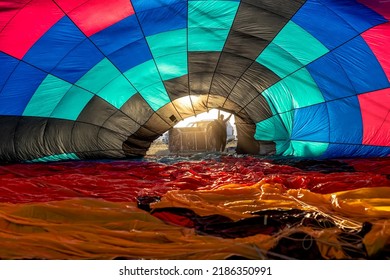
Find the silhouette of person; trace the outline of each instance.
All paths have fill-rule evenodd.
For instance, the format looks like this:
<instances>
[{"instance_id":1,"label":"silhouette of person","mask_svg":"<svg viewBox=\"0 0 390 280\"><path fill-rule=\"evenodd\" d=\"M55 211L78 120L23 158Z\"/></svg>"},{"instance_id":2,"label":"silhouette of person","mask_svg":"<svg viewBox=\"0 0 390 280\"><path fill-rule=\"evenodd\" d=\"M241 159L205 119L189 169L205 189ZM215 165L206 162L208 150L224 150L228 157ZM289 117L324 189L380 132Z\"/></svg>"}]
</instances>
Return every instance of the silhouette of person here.
<instances>
[{"instance_id":1,"label":"silhouette of person","mask_svg":"<svg viewBox=\"0 0 390 280\"><path fill-rule=\"evenodd\" d=\"M222 152L225 150L227 138L227 123L230 119L231 115L226 119L224 119L224 115L222 113L218 118L209 124L207 130L209 138L209 143L210 143L213 150Z\"/></svg>"}]
</instances>

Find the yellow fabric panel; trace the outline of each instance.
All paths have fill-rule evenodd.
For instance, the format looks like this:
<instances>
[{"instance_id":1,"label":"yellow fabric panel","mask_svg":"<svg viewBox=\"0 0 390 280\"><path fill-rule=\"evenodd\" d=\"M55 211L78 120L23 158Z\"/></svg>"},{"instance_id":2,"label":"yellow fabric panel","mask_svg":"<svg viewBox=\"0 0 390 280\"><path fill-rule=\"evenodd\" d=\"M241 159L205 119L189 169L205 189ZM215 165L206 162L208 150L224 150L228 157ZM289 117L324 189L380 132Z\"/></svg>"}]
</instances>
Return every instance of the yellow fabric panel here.
<instances>
[{"instance_id":1,"label":"yellow fabric panel","mask_svg":"<svg viewBox=\"0 0 390 280\"><path fill-rule=\"evenodd\" d=\"M296 209L317 211L333 217L341 216L344 221L350 219L351 227L357 224L354 222L363 222L373 218L390 218L390 187L366 188L329 194L324 194L314 193L305 189L292 189L288 190L278 184L273 185L261 181L251 186L245 186L232 184L223 186L212 190L181 190L168 192L161 201L152 204L152 208L179 207L190 208L199 215L204 216L214 214L218 214L227 216L234 220L251 217L253 212L262 210L277 209Z\"/></svg>"},{"instance_id":2,"label":"yellow fabric panel","mask_svg":"<svg viewBox=\"0 0 390 280\"><path fill-rule=\"evenodd\" d=\"M308 236L302 242L308 246L317 245L322 256L327 259L344 259L348 257L342 247L346 245L337 237L345 230L349 232L357 232L361 229L363 222L373 223L373 228L365 235L363 242L369 255L373 255L382 248L390 244L390 187L369 188L328 194L317 194L304 189L286 190L282 185L260 182L251 186L228 185L211 190L197 191L185 190L168 192L161 201L153 204L152 209L168 207L182 207L192 210L199 215L221 215L237 221L243 218L253 217L253 212L272 209L300 209L318 212L332 220L338 227L324 228L320 226L305 226L298 224L284 228L273 235L258 234L243 238L222 238L199 234L194 229L168 224L137 207L136 203L112 202L95 199L76 199L44 203L18 204L0 203L0 259L112 259L116 258L139 259L224 259L236 255L252 259L265 259L267 252L283 238L289 238L292 233L304 232Z\"/></svg>"},{"instance_id":3,"label":"yellow fabric panel","mask_svg":"<svg viewBox=\"0 0 390 280\"><path fill-rule=\"evenodd\" d=\"M131 259L224 259L234 255L241 255L255 259L262 258L256 243L265 251L272 247L275 241L273 237L265 235L259 235L237 239L225 239L209 236L196 235L193 229L185 228L166 224L147 213L137 208L135 203L115 203L91 199L76 199L57 202L26 204L0 204L0 259L112 259L120 257Z\"/></svg>"}]
</instances>

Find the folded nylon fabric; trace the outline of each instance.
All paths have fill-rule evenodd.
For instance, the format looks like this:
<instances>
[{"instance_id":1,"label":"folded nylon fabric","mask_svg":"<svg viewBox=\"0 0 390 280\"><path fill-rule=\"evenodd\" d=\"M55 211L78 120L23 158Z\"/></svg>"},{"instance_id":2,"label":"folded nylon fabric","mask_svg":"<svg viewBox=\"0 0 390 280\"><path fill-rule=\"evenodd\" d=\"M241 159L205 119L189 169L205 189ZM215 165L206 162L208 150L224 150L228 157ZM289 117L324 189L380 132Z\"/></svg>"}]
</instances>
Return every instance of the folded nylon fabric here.
<instances>
[{"instance_id":1,"label":"folded nylon fabric","mask_svg":"<svg viewBox=\"0 0 390 280\"><path fill-rule=\"evenodd\" d=\"M168 192L159 202L151 203L151 211L175 207L189 209L200 216L219 215L235 221L241 221L254 216L256 212L269 209L298 209L306 211L316 211L332 220L336 226L326 227L297 224L284 228L273 234L256 234L251 236L232 238L221 238L199 232L189 226L179 226L155 217L146 211L138 208L135 202L112 202L96 199L75 199L42 203L12 204L0 203L0 258L5 259L114 259L118 258L135 259L226 259L236 256L252 259L275 258L289 258L285 250L305 250L307 256L329 259L371 258L389 245L390 187L370 188L327 194L312 193L308 190L287 190L281 186L260 182L251 186L227 185L213 190L197 191L185 190ZM365 223L371 223L368 232L361 233ZM292 245L287 242L293 240ZM355 241L351 243L352 236Z\"/></svg>"}]
</instances>

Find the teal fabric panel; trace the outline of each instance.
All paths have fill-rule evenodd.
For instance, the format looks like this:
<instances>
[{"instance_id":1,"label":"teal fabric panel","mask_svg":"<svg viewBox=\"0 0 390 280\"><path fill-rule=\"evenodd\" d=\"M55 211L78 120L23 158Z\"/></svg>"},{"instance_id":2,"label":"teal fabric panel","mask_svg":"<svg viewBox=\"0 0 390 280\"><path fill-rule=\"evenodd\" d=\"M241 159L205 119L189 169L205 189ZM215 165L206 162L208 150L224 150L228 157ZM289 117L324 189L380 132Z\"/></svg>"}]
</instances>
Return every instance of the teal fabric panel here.
<instances>
[{"instance_id":1,"label":"teal fabric panel","mask_svg":"<svg viewBox=\"0 0 390 280\"><path fill-rule=\"evenodd\" d=\"M224 45L238 8L240 2L232 1L188 1L188 51L221 51Z\"/></svg>"},{"instance_id":2,"label":"teal fabric panel","mask_svg":"<svg viewBox=\"0 0 390 280\"><path fill-rule=\"evenodd\" d=\"M162 79L167 80L179 77L188 74L187 59L187 52L180 52L182 53L177 53L157 58L155 60Z\"/></svg>"},{"instance_id":3,"label":"teal fabric panel","mask_svg":"<svg viewBox=\"0 0 390 280\"><path fill-rule=\"evenodd\" d=\"M274 114L286 112L290 111L294 109L321 103L325 101L323 96L317 85L306 68L303 68L275 84L263 92L263 96L267 99Z\"/></svg>"},{"instance_id":4,"label":"teal fabric panel","mask_svg":"<svg viewBox=\"0 0 390 280\"><path fill-rule=\"evenodd\" d=\"M76 85L80 86L80 87L92 92L96 93L113 80L121 74L117 68L106 58L101 61L90 70L81 78L77 81Z\"/></svg>"},{"instance_id":5,"label":"teal fabric panel","mask_svg":"<svg viewBox=\"0 0 390 280\"><path fill-rule=\"evenodd\" d=\"M76 154L72 153L63 153L65 154L60 154L48 156L32 160L26 162L34 162L32 163L43 162L57 161L66 160L80 160L80 159Z\"/></svg>"},{"instance_id":6,"label":"teal fabric panel","mask_svg":"<svg viewBox=\"0 0 390 280\"><path fill-rule=\"evenodd\" d=\"M161 82L161 78L157 69L155 63L152 59L148 61L143 63L125 72L124 74L136 89L139 92L143 89L151 85L156 83Z\"/></svg>"},{"instance_id":7,"label":"teal fabric panel","mask_svg":"<svg viewBox=\"0 0 390 280\"><path fill-rule=\"evenodd\" d=\"M198 28L192 28L189 30L188 39L189 40L188 45L188 51L222 51L224 45L228 34L230 30L224 29L212 29L202 28L196 27Z\"/></svg>"},{"instance_id":8,"label":"teal fabric panel","mask_svg":"<svg viewBox=\"0 0 390 280\"><path fill-rule=\"evenodd\" d=\"M38 88L30 100L25 109L23 113L23 116L49 117L55 108L67 92L72 86L71 84L52 75L48 75Z\"/></svg>"},{"instance_id":9,"label":"teal fabric panel","mask_svg":"<svg viewBox=\"0 0 390 280\"><path fill-rule=\"evenodd\" d=\"M95 95L76 86L73 86L65 95L61 101L57 106L50 117L57 118L73 120L76 120L79 115L86 105L91 99Z\"/></svg>"},{"instance_id":10,"label":"teal fabric panel","mask_svg":"<svg viewBox=\"0 0 390 280\"><path fill-rule=\"evenodd\" d=\"M147 40L153 56L156 62L157 68L160 73L162 80L166 80L171 79L182 76L188 74L187 59L187 29L178 29L180 30L171 31L162 33L148 37Z\"/></svg>"},{"instance_id":11,"label":"teal fabric panel","mask_svg":"<svg viewBox=\"0 0 390 280\"><path fill-rule=\"evenodd\" d=\"M171 101L168 95L162 82L160 82L143 89L140 93L153 110L156 111Z\"/></svg>"},{"instance_id":12,"label":"teal fabric panel","mask_svg":"<svg viewBox=\"0 0 390 280\"><path fill-rule=\"evenodd\" d=\"M288 52L284 49L280 48L277 44L271 43L260 55L256 60L259 63L263 65L268 68L276 74L281 78L283 78L297 70L303 67L302 63L301 63L294 57Z\"/></svg>"},{"instance_id":13,"label":"teal fabric panel","mask_svg":"<svg viewBox=\"0 0 390 280\"><path fill-rule=\"evenodd\" d=\"M114 106L119 109L121 106L137 92L136 90L123 75L119 76L108 84L96 94Z\"/></svg>"},{"instance_id":14,"label":"teal fabric panel","mask_svg":"<svg viewBox=\"0 0 390 280\"><path fill-rule=\"evenodd\" d=\"M287 77L279 83L285 84L282 86L286 87L291 94L293 98L292 99L294 108L300 108L320 103L325 102L325 100L322 94L317 85L310 74L306 68L302 68L293 74Z\"/></svg>"},{"instance_id":15,"label":"teal fabric panel","mask_svg":"<svg viewBox=\"0 0 390 280\"><path fill-rule=\"evenodd\" d=\"M280 32L277 36L272 42L289 53L297 60L303 65L306 65L318 58L329 52L329 51L325 46L309 33L305 30L293 22L291 20Z\"/></svg>"},{"instance_id":16,"label":"teal fabric panel","mask_svg":"<svg viewBox=\"0 0 390 280\"><path fill-rule=\"evenodd\" d=\"M290 129L287 128L282 120L281 116L277 115L275 115L270 118L260 122L256 123L256 131L254 137L256 140L271 141L285 140L290 138L291 127Z\"/></svg>"},{"instance_id":17,"label":"teal fabric panel","mask_svg":"<svg viewBox=\"0 0 390 280\"><path fill-rule=\"evenodd\" d=\"M292 140L288 149L283 152L283 156L287 156L308 157L317 157L323 155L326 151L330 143L318 142L302 141Z\"/></svg>"},{"instance_id":18,"label":"teal fabric panel","mask_svg":"<svg viewBox=\"0 0 390 280\"><path fill-rule=\"evenodd\" d=\"M153 56L155 58L161 57L170 54L181 52L187 52L187 29L180 29L177 30L166 32L147 37L147 41Z\"/></svg>"}]
</instances>

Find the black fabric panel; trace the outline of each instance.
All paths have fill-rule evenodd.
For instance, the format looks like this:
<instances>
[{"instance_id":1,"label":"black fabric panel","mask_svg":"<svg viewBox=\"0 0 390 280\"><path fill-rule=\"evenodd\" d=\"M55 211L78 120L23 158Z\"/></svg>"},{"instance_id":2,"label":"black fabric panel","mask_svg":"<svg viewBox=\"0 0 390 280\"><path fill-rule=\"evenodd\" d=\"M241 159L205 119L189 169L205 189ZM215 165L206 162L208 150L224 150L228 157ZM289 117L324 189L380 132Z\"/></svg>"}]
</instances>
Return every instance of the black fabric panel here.
<instances>
[{"instance_id":1,"label":"black fabric panel","mask_svg":"<svg viewBox=\"0 0 390 280\"><path fill-rule=\"evenodd\" d=\"M190 88L190 94L200 95L202 94L206 94L210 92L210 87L213 75L215 71L218 61L220 54L219 52L189 52L188 55L189 84Z\"/></svg>"},{"instance_id":2,"label":"black fabric panel","mask_svg":"<svg viewBox=\"0 0 390 280\"><path fill-rule=\"evenodd\" d=\"M272 41L278 33L286 24L289 20L292 15L295 14L296 10L291 10L289 15L287 17L279 14L269 9L277 8L285 6L285 2L289 1L283 1L283 4L275 4L281 1L273 1L271 5L273 7L269 7L261 5L255 6L251 4L246 3L247 1L242 1L233 24L232 29L238 32L243 33L259 38L263 39L267 41ZM255 48L260 52L261 52L265 45L260 45L258 48L255 44L251 44ZM249 1L250 2L257 2L257 4L265 1Z\"/></svg>"},{"instance_id":3,"label":"black fabric panel","mask_svg":"<svg viewBox=\"0 0 390 280\"><path fill-rule=\"evenodd\" d=\"M250 116L253 122L256 123L269 118L272 116L272 111L263 95L259 95L253 99L244 109L244 110L248 116Z\"/></svg>"},{"instance_id":4,"label":"black fabric panel","mask_svg":"<svg viewBox=\"0 0 390 280\"><path fill-rule=\"evenodd\" d=\"M207 94L210 92L210 88L214 73L206 72L202 73L194 73L189 76L190 90L190 94L193 95L202 95Z\"/></svg>"},{"instance_id":5,"label":"black fabric panel","mask_svg":"<svg viewBox=\"0 0 390 280\"><path fill-rule=\"evenodd\" d=\"M12 116L0 116L0 128L1 126L0 141L1 145L0 146L0 160L4 162L13 161L15 160L15 153L14 142L15 130L20 117Z\"/></svg>"},{"instance_id":6,"label":"black fabric panel","mask_svg":"<svg viewBox=\"0 0 390 280\"><path fill-rule=\"evenodd\" d=\"M265 39L253 36L253 35L237 31L232 29L229 34L229 38L226 43L224 48L224 52L236 53L238 55L249 59L254 60L258 57L259 53L270 43Z\"/></svg>"},{"instance_id":7,"label":"black fabric panel","mask_svg":"<svg viewBox=\"0 0 390 280\"><path fill-rule=\"evenodd\" d=\"M180 98L173 101L172 103L173 105L179 113L183 120L194 115L195 113L195 111L193 107L193 104L198 103L199 98L196 96L192 96L192 98L189 96L181 98ZM182 101L184 100L185 102Z\"/></svg>"},{"instance_id":8,"label":"black fabric panel","mask_svg":"<svg viewBox=\"0 0 390 280\"><path fill-rule=\"evenodd\" d=\"M222 108L226 101L227 100L226 97L221 96L212 94L208 96L207 107L210 109L215 108L222 109Z\"/></svg>"},{"instance_id":9,"label":"black fabric panel","mask_svg":"<svg viewBox=\"0 0 390 280\"><path fill-rule=\"evenodd\" d=\"M154 131L158 133L161 133L162 129L168 128L165 131L171 127L175 125L181 120L181 116L172 103L169 103L159 109L156 113L152 115L148 122L144 124L145 127L151 129L149 130Z\"/></svg>"},{"instance_id":10,"label":"black fabric panel","mask_svg":"<svg viewBox=\"0 0 390 280\"><path fill-rule=\"evenodd\" d=\"M201 73L208 72L213 73L215 69L218 62L220 56L220 52L188 52L188 65L189 73L190 75L194 73Z\"/></svg>"},{"instance_id":11,"label":"black fabric panel","mask_svg":"<svg viewBox=\"0 0 390 280\"><path fill-rule=\"evenodd\" d=\"M186 75L173 79L164 81L164 84L169 96L172 101L184 96L188 96L189 94L189 80L188 75Z\"/></svg>"},{"instance_id":12,"label":"black fabric panel","mask_svg":"<svg viewBox=\"0 0 390 280\"><path fill-rule=\"evenodd\" d=\"M234 102L231 100L227 99L223 105L222 109L229 112L234 113L239 112L241 108L241 104L238 104Z\"/></svg>"},{"instance_id":13,"label":"black fabric panel","mask_svg":"<svg viewBox=\"0 0 390 280\"><path fill-rule=\"evenodd\" d=\"M197 95L191 99L193 100L192 105L193 112L196 114L199 114L207 111L207 102L208 94L205 94L201 95Z\"/></svg>"},{"instance_id":14,"label":"black fabric panel","mask_svg":"<svg viewBox=\"0 0 390 280\"><path fill-rule=\"evenodd\" d=\"M233 88L237 82L239 77L235 77L230 75L218 73L215 73L212 83L211 91L210 94L219 95L225 97L225 98L229 96Z\"/></svg>"},{"instance_id":15,"label":"black fabric panel","mask_svg":"<svg viewBox=\"0 0 390 280\"><path fill-rule=\"evenodd\" d=\"M99 130L98 137L98 144L99 150L105 151L104 152L105 157L124 157L124 153L122 149L123 142L126 141L127 137L126 135L120 134L104 128Z\"/></svg>"},{"instance_id":16,"label":"black fabric panel","mask_svg":"<svg viewBox=\"0 0 390 280\"><path fill-rule=\"evenodd\" d=\"M178 122L180 121L180 119L176 119L176 121L172 122L169 124L161 118L159 114L153 114L151 118L143 125L144 128L154 132L156 132L152 134L148 134L152 137L156 136L156 138L172 127ZM173 116L171 113L172 111L168 110L171 108L166 108L166 112L164 112L170 114ZM161 113L160 112L164 113L162 108L157 112ZM169 106L170 107L173 105Z\"/></svg>"},{"instance_id":17,"label":"black fabric panel","mask_svg":"<svg viewBox=\"0 0 390 280\"><path fill-rule=\"evenodd\" d=\"M275 14L279 15L288 19L292 17L306 1L307 0L288 0L290 1L282 0L243 0L240 2L244 3L259 7L268 11Z\"/></svg>"},{"instance_id":18,"label":"black fabric panel","mask_svg":"<svg viewBox=\"0 0 390 280\"><path fill-rule=\"evenodd\" d=\"M143 98L139 93L138 93L134 95L120 108L122 112L129 116L132 116L136 122L142 125L144 123L154 114L153 110L149 105Z\"/></svg>"},{"instance_id":19,"label":"black fabric panel","mask_svg":"<svg viewBox=\"0 0 390 280\"><path fill-rule=\"evenodd\" d=\"M252 123L252 124L244 122L243 120L236 116L235 121L236 119L237 137L237 143L236 152L239 154L259 154L260 149L259 142L254 139L255 129L255 124Z\"/></svg>"},{"instance_id":20,"label":"black fabric panel","mask_svg":"<svg viewBox=\"0 0 390 280\"><path fill-rule=\"evenodd\" d=\"M122 150L123 150L126 157L134 157L145 156L147 151L150 146L152 142L153 141L145 141L133 135L132 135L123 143Z\"/></svg>"},{"instance_id":21,"label":"black fabric panel","mask_svg":"<svg viewBox=\"0 0 390 280\"><path fill-rule=\"evenodd\" d=\"M47 156L58 154L73 152L73 146L71 137L74 121L59 119L51 119L39 117L28 117L0 116L0 125L2 128L2 132L0 135L0 143L2 143L0 153L0 160L3 162L13 162L17 161L30 160Z\"/></svg>"},{"instance_id":22,"label":"black fabric panel","mask_svg":"<svg viewBox=\"0 0 390 280\"><path fill-rule=\"evenodd\" d=\"M77 121L94 124L100 126L102 126L105 121L118 110L116 108L106 101L95 95L88 103L84 108L77 119Z\"/></svg>"},{"instance_id":23,"label":"black fabric panel","mask_svg":"<svg viewBox=\"0 0 390 280\"><path fill-rule=\"evenodd\" d=\"M244 107L252 101L255 97L259 95L258 91L254 88L252 84L247 82L243 80L239 80L241 81L238 81L229 97L231 100L241 105L241 107Z\"/></svg>"},{"instance_id":24,"label":"black fabric panel","mask_svg":"<svg viewBox=\"0 0 390 280\"><path fill-rule=\"evenodd\" d=\"M19 157L24 158L31 158L31 155L40 155L37 157L41 157L43 155L52 154L50 147L45 147L44 139L44 135L47 122L47 118L41 118L21 117L17 127L16 128L14 141L15 145L15 149Z\"/></svg>"},{"instance_id":25,"label":"black fabric panel","mask_svg":"<svg viewBox=\"0 0 390 280\"><path fill-rule=\"evenodd\" d=\"M221 54L220 60L216 69L216 72L219 73L229 75L233 77L238 77L242 76L242 72L243 74L253 62L253 60L243 57L233 53L223 52Z\"/></svg>"},{"instance_id":26,"label":"black fabric panel","mask_svg":"<svg viewBox=\"0 0 390 280\"><path fill-rule=\"evenodd\" d=\"M273 85L279 81L280 81L280 77L270 70L262 65L256 62L249 67L242 77L242 79L251 84L256 88L259 93L261 93L266 89Z\"/></svg>"},{"instance_id":27,"label":"black fabric panel","mask_svg":"<svg viewBox=\"0 0 390 280\"><path fill-rule=\"evenodd\" d=\"M53 152L50 154L60 154L64 153L73 152L72 133L73 128L74 124L74 121L61 119L56 119L48 118L44 137L45 139L45 144L48 149Z\"/></svg>"},{"instance_id":28,"label":"black fabric panel","mask_svg":"<svg viewBox=\"0 0 390 280\"><path fill-rule=\"evenodd\" d=\"M72 134L72 139L74 152L96 151L100 151L101 149L99 148L98 141L98 135L101 127L85 123L75 122Z\"/></svg>"},{"instance_id":29,"label":"black fabric panel","mask_svg":"<svg viewBox=\"0 0 390 280\"><path fill-rule=\"evenodd\" d=\"M121 111L117 111L104 123L103 127L104 127L108 129L128 136L129 135L135 132L140 128L140 124L137 123L122 112Z\"/></svg>"}]
</instances>

